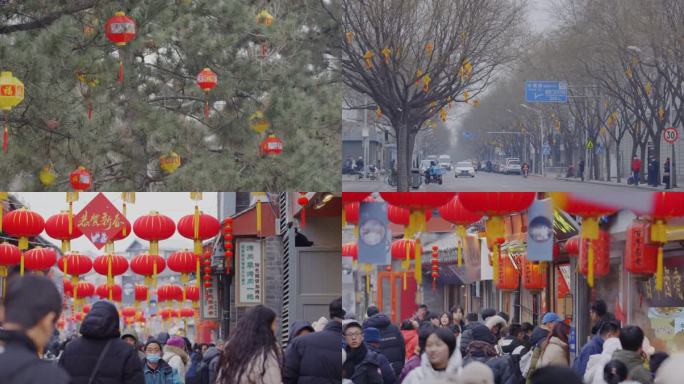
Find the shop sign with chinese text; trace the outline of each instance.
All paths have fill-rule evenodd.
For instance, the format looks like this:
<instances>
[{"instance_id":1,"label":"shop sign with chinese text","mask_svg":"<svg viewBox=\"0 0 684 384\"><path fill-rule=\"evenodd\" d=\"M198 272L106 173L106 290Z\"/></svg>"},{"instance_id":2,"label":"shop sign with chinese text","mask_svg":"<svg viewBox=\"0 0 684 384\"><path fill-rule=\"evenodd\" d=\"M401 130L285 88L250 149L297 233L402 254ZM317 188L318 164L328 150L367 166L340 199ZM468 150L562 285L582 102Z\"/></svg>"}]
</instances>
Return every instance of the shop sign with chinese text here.
<instances>
[{"instance_id":1,"label":"shop sign with chinese text","mask_svg":"<svg viewBox=\"0 0 684 384\"><path fill-rule=\"evenodd\" d=\"M263 268L263 257L262 242L257 239L239 239L237 242L236 274L238 279L237 290L237 306L249 306L262 304L264 299Z\"/></svg>"}]
</instances>

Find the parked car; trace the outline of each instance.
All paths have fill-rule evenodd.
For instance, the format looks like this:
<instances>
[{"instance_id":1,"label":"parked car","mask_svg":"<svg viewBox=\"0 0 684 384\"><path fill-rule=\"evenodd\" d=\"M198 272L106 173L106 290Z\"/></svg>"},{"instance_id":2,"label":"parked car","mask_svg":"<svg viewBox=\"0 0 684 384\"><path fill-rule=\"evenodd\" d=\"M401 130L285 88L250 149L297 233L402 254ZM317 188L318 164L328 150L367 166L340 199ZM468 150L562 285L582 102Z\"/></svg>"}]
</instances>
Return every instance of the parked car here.
<instances>
[{"instance_id":1,"label":"parked car","mask_svg":"<svg viewBox=\"0 0 684 384\"><path fill-rule=\"evenodd\" d=\"M463 162L458 162L455 167L455 177L464 176L475 177L475 170L472 164L472 162L468 161L461 161Z\"/></svg>"},{"instance_id":2,"label":"parked car","mask_svg":"<svg viewBox=\"0 0 684 384\"><path fill-rule=\"evenodd\" d=\"M440 166L448 171L451 171L452 169L451 159L449 155L440 155L438 159L438 162Z\"/></svg>"},{"instance_id":3,"label":"parked car","mask_svg":"<svg viewBox=\"0 0 684 384\"><path fill-rule=\"evenodd\" d=\"M513 160L511 162L510 160L506 166L505 173L508 174L521 174L521 165L519 161Z\"/></svg>"}]
</instances>

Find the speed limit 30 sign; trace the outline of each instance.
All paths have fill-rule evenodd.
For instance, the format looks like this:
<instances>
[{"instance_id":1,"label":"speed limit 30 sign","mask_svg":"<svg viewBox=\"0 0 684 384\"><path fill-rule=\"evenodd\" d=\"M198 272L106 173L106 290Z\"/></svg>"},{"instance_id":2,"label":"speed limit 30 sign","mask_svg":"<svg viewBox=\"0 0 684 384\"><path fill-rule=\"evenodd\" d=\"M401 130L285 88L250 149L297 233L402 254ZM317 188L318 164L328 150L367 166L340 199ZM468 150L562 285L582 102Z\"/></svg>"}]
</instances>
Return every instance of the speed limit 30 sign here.
<instances>
[{"instance_id":1,"label":"speed limit 30 sign","mask_svg":"<svg viewBox=\"0 0 684 384\"><path fill-rule=\"evenodd\" d=\"M663 139L669 144L674 144L679 138L679 133L676 128L671 127L667 128L663 131Z\"/></svg>"}]
</instances>

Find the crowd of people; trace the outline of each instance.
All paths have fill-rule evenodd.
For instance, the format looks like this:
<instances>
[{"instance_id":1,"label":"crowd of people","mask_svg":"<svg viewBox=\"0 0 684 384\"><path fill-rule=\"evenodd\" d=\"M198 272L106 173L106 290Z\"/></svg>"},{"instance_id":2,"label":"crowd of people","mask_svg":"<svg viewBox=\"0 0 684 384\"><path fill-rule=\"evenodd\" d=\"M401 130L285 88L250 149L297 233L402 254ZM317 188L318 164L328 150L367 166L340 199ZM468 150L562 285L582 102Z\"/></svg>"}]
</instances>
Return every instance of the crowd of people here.
<instances>
[{"instance_id":1,"label":"crowd of people","mask_svg":"<svg viewBox=\"0 0 684 384\"><path fill-rule=\"evenodd\" d=\"M345 384L407 384L430 383L481 384L653 384L672 384L684 382L677 374L677 367L684 362L684 355L669 356L665 353L655 351L641 329L633 325L622 325L609 313L605 302L598 300L589 309L591 321L591 337L573 358L570 349L570 325L554 312L545 313L537 326L530 323L511 323L508 314L491 309L465 314L462 308L457 306L444 313L429 312L427 305L420 305L412 317L401 322L398 327L374 306L369 307L363 324L355 319L343 320L344 350L342 370Z\"/></svg>"},{"instance_id":2,"label":"crowd of people","mask_svg":"<svg viewBox=\"0 0 684 384\"><path fill-rule=\"evenodd\" d=\"M282 352L277 336L277 314L271 309L261 305L253 307L240 317L226 342L219 340L214 344L193 344L188 338L181 335L162 332L143 341L133 329L121 329L118 309L109 301L99 301L94 303L80 325L79 335L61 343L54 342L56 324L62 311L62 299L55 285L47 278L34 275L11 278L0 309L0 382L4 384L68 384L325 384L340 383L342 374L340 345L342 337L342 320L345 315L340 298L330 303L330 320L323 318L317 322L320 330L305 321L295 321L290 328L287 348Z\"/></svg>"}]
</instances>

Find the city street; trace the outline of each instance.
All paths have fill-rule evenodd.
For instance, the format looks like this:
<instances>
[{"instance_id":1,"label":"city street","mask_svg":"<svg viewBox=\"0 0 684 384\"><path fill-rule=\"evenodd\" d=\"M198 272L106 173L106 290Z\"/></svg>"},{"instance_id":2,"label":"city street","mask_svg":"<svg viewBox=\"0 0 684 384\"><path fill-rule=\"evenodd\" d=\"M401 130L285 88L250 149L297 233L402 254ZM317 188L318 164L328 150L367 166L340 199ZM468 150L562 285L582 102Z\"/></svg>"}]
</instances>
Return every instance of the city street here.
<instances>
[{"instance_id":1,"label":"city street","mask_svg":"<svg viewBox=\"0 0 684 384\"><path fill-rule=\"evenodd\" d=\"M657 189L642 185L637 188L633 186L628 186L624 180L622 184L589 181L581 182L577 179L569 180L531 175L526 179L518 175L508 175L492 173L480 172L473 178L453 178L453 173L445 174L443 185L434 184L422 185L417 191L566 191L570 192L577 191L603 193L613 191L635 190L642 191L652 191ZM343 191L394 191L395 189L383 181L373 181L343 180Z\"/></svg>"}]
</instances>

